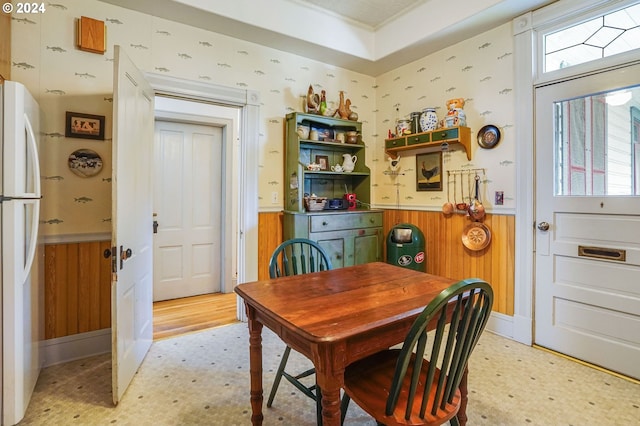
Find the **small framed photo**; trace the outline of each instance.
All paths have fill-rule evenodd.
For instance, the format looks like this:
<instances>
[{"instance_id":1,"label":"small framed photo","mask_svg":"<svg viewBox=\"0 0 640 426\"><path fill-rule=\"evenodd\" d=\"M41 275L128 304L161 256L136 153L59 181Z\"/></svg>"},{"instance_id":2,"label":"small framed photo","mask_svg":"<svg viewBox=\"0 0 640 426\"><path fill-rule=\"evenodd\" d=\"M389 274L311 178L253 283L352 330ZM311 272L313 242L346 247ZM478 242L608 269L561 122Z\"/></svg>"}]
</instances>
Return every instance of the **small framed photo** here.
<instances>
[{"instance_id":1,"label":"small framed photo","mask_svg":"<svg viewBox=\"0 0 640 426\"><path fill-rule=\"evenodd\" d=\"M416 155L416 191L442 191L442 152L434 152L430 153L420 154Z\"/></svg>"},{"instance_id":2,"label":"small framed photo","mask_svg":"<svg viewBox=\"0 0 640 426\"><path fill-rule=\"evenodd\" d=\"M329 163L328 156L322 155L316 155L315 158L315 163L319 165L320 166L320 170L324 171L329 170Z\"/></svg>"},{"instance_id":3,"label":"small framed photo","mask_svg":"<svg viewBox=\"0 0 640 426\"><path fill-rule=\"evenodd\" d=\"M104 140L105 126L105 117L103 116L86 114L66 111L66 116L65 137L67 137L100 140Z\"/></svg>"}]
</instances>

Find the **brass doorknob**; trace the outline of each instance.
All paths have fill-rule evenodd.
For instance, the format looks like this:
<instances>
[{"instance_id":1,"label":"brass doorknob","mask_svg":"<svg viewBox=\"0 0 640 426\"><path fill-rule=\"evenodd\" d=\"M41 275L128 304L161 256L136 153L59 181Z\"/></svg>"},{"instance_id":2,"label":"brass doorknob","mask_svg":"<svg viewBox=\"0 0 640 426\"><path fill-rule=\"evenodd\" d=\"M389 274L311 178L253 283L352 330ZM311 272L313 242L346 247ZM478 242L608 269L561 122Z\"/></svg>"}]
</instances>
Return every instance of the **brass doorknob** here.
<instances>
[{"instance_id":1,"label":"brass doorknob","mask_svg":"<svg viewBox=\"0 0 640 426\"><path fill-rule=\"evenodd\" d=\"M539 230L544 231L548 231L550 227L549 223L542 221L544 222L539 223L537 227Z\"/></svg>"}]
</instances>

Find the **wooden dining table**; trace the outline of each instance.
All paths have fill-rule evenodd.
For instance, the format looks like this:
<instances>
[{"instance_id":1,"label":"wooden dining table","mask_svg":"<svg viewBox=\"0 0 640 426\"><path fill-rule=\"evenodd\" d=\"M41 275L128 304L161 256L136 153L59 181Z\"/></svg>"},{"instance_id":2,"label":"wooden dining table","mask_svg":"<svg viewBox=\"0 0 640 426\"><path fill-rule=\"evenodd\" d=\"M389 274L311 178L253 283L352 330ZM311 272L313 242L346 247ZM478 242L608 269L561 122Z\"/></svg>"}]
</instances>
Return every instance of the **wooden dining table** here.
<instances>
[{"instance_id":1,"label":"wooden dining table","mask_svg":"<svg viewBox=\"0 0 640 426\"><path fill-rule=\"evenodd\" d=\"M326 271L239 284L234 291L244 300L248 319L250 360L250 398L252 410L251 425L261 425L263 421L262 348L262 329L264 325L277 334L285 343L311 360L316 370L316 383L321 388L322 402L322 421L324 426L336 426L340 424L340 390L343 385L345 367L353 362L402 342L416 317L441 291L458 281L379 262L375 262ZM466 371L460 386L462 397L461 407L457 415L461 425L466 425L467 383Z\"/></svg>"}]
</instances>

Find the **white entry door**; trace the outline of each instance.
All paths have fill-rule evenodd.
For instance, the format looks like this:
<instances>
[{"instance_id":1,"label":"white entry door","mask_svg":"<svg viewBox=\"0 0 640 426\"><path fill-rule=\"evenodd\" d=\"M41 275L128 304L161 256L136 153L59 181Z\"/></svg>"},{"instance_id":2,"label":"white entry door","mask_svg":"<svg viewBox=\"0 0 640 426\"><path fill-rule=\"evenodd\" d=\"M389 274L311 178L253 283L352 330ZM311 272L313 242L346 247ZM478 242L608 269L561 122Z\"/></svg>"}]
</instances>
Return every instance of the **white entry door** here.
<instances>
[{"instance_id":1,"label":"white entry door","mask_svg":"<svg viewBox=\"0 0 640 426\"><path fill-rule=\"evenodd\" d=\"M535 343L640 380L640 190L638 183L640 164L640 64L559 83L536 89L536 250Z\"/></svg>"},{"instance_id":2,"label":"white entry door","mask_svg":"<svg viewBox=\"0 0 640 426\"><path fill-rule=\"evenodd\" d=\"M158 301L211 293L220 292L222 279L221 254L221 217L225 202L222 191L222 128L195 124L164 121L155 121L155 142L154 217L156 228L154 239L154 283L153 300Z\"/></svg>"},{"instance_id":3,"label":"white entry door","mask_svg":"<svg viewBox=\"0 0 640 426\"><path fill-rule=\"evenodd\" d=\"M112 393L114 404L119 402L146 354L152 342L153 325L152 320L152 272L153 267L152 248L152 173L154 110L154 93L142 74L122 50L115 46L114 83L113 143L112 234L112 259L115 263L112 286Z\"/></svg>"}]
</instances>

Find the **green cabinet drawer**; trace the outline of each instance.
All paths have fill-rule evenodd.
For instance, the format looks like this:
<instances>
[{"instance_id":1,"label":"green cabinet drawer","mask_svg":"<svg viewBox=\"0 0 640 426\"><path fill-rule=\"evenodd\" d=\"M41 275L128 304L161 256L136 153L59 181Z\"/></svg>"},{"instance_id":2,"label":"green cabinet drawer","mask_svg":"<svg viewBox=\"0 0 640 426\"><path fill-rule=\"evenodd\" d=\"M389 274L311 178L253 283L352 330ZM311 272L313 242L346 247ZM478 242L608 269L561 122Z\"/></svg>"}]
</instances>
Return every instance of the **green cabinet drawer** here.
<instances>
[{"instance_id":1,"label":"green cabinet drawer","mask_svg":"<svg viewBox=\"0 0 640 426\"><path fill-rule=\"evenodd\" d=\"M401 147L406 145L406 140L405 136L400 138L386 139L385 142L385 148L387 149Z\"/></svg>"},{"instance_id":2,"label":"green cabinet drawer","mask_svg":"<svg viewBox=\"0 0 640 426\"><path fill-rule=\"evenodd\" d=\"M310 232L320 232L349 229L378 227L382 227L382 212L354 212L352 213L340 213L313 215L310 218Z\"/></svg>"},{"instance_id":3,"label":"green cabinet drawer","mask_svg":"<svg viewBox=\"0 0 640 426\"><path fill-rule=\"evenodd\" d=\"M436 130L431 134L433 142L452 139L458 139L459 135L459 128L448 128L450 129Z\"/></svg>"},{"instance_id":4,"label":"green cabinet drawer","mask_svg":"<svg viewBox=\"0 0 640 426\"><path fill-rule=\"evenodd\" d=\"M408 136L407 137L407 145L413 145L427 143L431 141L431 133L426 133L424 134L419 134Z\"/></svg>"}]
</instances>

